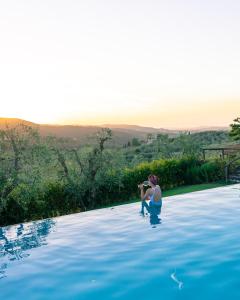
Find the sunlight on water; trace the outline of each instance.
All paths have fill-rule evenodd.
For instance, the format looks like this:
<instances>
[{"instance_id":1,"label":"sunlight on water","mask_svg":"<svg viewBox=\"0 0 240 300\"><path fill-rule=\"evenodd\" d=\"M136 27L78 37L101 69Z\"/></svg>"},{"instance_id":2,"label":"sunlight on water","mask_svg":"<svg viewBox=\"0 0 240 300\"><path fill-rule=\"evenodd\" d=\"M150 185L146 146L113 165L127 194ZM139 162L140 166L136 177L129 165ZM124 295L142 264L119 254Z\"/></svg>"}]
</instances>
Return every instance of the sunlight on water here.
<instances>
[{"instance_id":1,"label":"sunlight on water","mask_svg":"<svg viewBox=\"0 0 240 300\"><path fill-rule=\"evenodd\" d=\"M0 228L0 287L2 299L87 299L91 300L100 299L204 299L240 299L240 184L183 195L164 198L161 216L149 214L139 215L140 203L132 204L98 210L51 219Z\"/></svg>"}]
</instances>

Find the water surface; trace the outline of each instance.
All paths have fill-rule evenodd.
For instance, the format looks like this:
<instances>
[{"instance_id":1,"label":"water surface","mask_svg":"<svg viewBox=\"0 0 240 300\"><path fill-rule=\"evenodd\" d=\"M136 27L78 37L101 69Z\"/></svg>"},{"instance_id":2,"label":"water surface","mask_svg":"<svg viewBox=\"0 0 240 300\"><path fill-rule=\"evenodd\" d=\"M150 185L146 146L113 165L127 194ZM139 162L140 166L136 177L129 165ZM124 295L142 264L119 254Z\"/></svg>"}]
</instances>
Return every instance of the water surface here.
<instances>
[{"instance_id":1,"label":"water surface","mask_svg":"<svg viewBox=\"0 0 240 300\"><path fill-rule=\"evenodd\" d=\"M156 217L139 215L140 204L132 204L98 210L35 222L0 228L0 283L1 299L84 299L88 300L103 299L149 299L197 299L240 299L240 185L234 185L194 193L164 198L161 216Z\"/></svg>"}]
</instances>

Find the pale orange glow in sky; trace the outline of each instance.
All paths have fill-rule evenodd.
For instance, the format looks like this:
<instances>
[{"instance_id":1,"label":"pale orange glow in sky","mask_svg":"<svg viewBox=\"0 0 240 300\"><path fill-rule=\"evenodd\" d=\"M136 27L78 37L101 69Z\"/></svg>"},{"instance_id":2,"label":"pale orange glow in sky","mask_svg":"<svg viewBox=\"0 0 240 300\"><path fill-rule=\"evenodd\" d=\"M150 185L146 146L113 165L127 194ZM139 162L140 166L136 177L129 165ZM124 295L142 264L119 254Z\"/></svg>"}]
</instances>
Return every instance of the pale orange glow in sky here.
<instances>
[{"instance_id":1,"label":"pale orange glow in sky","mask_svg":"<svg viewBox=\"0 0 240 300\"><path fill-rule=\"evenodd\" d=\"M27 1L8 0L0 2L0 25L4 30L0 30L0 105L0 117L16 117L39 123L72 124L94 125L108 123L117 124L121 123L170 128L177 128L207 126L228 126L240 113L240 87L239 83L240 73L240 2L236 0L189 1L133 0L124 1L71 0L53 0L34 2L30 5Z\"/></svg>"}]
</instances>

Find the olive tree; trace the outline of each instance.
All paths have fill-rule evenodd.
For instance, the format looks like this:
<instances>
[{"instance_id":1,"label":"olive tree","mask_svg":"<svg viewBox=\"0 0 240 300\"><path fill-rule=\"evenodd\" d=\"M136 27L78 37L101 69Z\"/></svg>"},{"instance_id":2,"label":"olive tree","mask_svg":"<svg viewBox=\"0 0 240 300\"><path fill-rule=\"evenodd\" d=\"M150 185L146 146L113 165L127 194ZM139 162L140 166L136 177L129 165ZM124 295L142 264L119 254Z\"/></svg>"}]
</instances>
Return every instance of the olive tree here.
<instances>
[{"instance_id":1,"label":"olive tree","mask_svg":"<svg viewBox=\"0 0 240 300\"><path fill-rule=\"evenodd\" d=\"M229 133L232 138L237 141L240 140L240 117L239 117L235 119L234 118L234 123L229 126L231 126L231 130L230 133Z\"/></svg>"}]
</instances>

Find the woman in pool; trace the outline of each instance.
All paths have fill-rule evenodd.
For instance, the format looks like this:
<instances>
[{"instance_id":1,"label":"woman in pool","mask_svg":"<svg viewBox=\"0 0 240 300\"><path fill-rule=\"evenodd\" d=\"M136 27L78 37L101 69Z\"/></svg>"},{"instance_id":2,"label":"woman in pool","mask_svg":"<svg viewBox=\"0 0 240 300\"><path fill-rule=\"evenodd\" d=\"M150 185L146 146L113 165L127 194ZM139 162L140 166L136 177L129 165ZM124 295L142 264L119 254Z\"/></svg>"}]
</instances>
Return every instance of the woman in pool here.
<instances>
[{"instance_id":1,"label":"woman in pool","mask_svg":"<svg viewBox=\"0 0 240 300\"><path fill-rule=\"evenodd\" d=\"M148 176L148 183L150 187L150 188L147 189L145 193L144 192L143 184L137 185L140 189L141 193L141 198L142 204L141 213L144 214L144 206L150 214L160 214L162 205L162 194L160 186L158 184L158 177L155 175L153 175L152 174ZM148 205L147 201L145 200L150 200Z\"/></svg>"}]
</instances>

